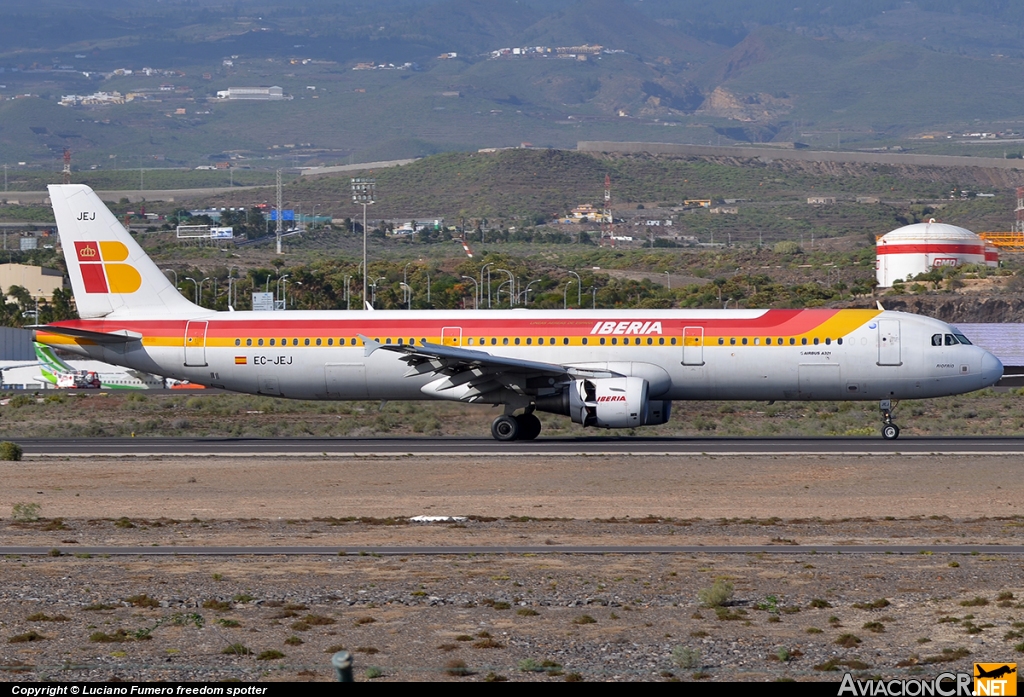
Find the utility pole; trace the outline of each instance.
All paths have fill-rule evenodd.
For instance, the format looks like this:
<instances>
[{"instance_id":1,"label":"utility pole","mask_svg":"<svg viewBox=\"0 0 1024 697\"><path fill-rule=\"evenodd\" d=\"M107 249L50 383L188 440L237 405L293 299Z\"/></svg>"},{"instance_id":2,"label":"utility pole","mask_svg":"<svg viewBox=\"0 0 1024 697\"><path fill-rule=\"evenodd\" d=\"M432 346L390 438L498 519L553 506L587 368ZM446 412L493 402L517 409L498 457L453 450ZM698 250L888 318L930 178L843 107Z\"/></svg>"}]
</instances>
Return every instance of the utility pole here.
<instances>
[{"instance_id":1,"label":"utility pole","mask_svg":"<svg viewBox=\"0 0 1024 697\"><path fill-rule=\"evenodd\" d=\"M282 254L282 188L281 169L276 170L276 252L278 255Z\"/></svg>"},{"instance_id":2,"label":"utility pole","mask_svg":"<svg viewBox=\"0 0 1024 697\"><path fill-rule=\"evenodd\" d=\"M63 184L67 185L71 183L71 153L70 149L65 147L63 151ZM6 164L5 166L5 192L6 190Z\"/></svg>"},{"instance_id":3,"label":"utility pole","mask_svg":"<svg viewBox=\"0 0 1024 697\"><path fill-rule=\"evenodd\" d=\"M367 264L367 206L375 203L375 179L369 178L353 178L351 182L353 203L362 204L363 210L363 294L362 298L364 309L366 305L368 271Z\"/></svg>"}]
</instances>

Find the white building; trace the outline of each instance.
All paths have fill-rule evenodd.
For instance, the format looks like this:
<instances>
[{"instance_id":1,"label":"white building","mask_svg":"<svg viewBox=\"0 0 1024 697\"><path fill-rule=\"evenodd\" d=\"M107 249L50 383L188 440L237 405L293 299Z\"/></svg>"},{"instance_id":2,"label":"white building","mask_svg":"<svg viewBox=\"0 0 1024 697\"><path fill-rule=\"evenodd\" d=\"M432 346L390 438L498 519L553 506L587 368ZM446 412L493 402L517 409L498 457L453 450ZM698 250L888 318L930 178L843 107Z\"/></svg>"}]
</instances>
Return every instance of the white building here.
<instances>
[{"instance_id":1,"label":"white building","mask_svg":"<svg viewBox=\"0 0 1024 697\"><path fill-rule=\"evenodd\" d=\"M948 224L932 222L918 223L899 228L877 239L876 276L879 287L891 287L895 281L908 281L920 273L926 273L936 268L963 266L967 264L985 264L992 267L998 266L998 252L970 230Z\"/></svg>"},{"instance_id":2,"label":"white building","mask_svg":"<svg viewBox=\"0 0 1024 697\"><path fill-rule=\"evenodd\" d=\"M273 86L269 87L232 87L226 90L216 92L219 99L238 100L281 100L285 98L283 94L283 89L278 86Z\"/></svg>"}]
</instances>

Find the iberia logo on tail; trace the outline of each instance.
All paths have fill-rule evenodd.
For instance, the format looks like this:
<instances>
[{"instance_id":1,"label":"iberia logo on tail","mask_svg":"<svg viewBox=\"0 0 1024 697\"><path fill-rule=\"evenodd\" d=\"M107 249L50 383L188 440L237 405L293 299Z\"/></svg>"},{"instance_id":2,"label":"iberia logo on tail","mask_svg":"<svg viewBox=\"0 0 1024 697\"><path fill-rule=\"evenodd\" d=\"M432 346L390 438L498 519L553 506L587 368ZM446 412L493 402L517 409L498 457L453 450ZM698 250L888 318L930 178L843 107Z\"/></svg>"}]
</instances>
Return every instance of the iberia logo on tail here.
<instances>
[{"instance_id":1,"label":"iberia logo on tail","mask_svg":"<svg viewBox=\"0 0 1024 697\"><path fill-rule=\"evenodd\" d=\"M123 243L116 241L75 241L75 246L86 293L134 293L141 287L142 279L138 271L131 264L121 263L128 258L129 250Z\"/></svg>"}]
</instances>

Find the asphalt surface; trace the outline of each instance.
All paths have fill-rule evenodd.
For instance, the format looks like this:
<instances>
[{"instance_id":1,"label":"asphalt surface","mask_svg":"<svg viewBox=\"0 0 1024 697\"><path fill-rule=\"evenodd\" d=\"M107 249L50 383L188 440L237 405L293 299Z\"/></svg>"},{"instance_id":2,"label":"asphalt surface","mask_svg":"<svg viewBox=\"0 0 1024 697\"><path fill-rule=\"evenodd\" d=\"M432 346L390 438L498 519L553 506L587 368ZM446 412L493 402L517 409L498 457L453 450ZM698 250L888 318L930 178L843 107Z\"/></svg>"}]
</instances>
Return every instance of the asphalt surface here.
<instances>
[{"instance_id":1,"label":"asphalt surface","mask_svg":"<svg viewBox=\"0 0 1024 697\"><path fill-rule=\"evenodd\" d=\"M905 437L891 442L878 437L834 438L690 438L592 437L587 438L557 438L501 443L485 438L375 438L366 439L326 438L93 438L71 439L17 439L27 457L56 456L136 456L155 455L184 456L314 456L318 455L358 457L415 455L420 456L488 456L644 455L888 455L895 454L1024 455L1024 437Z\"/></svg>"},{"instance_id":2,"label":"asphalt surface","mask_svg":"<svg viewBox=\"0 0 1024 697\"><path fill-rule=\"evenodd\" d=\"M42 555L46 556L79 555L209 556L280 555L338 556L355 555L427 555L572 554L596 555L617 554L894 554L1024 555L1024 546L1007 545L773 545L603 546L582 546L562 545L540 546L383 546L376 547L274 546L74 546L53 547L33 546L1 546L1 555Z\"/></svg>"}]
</instances>

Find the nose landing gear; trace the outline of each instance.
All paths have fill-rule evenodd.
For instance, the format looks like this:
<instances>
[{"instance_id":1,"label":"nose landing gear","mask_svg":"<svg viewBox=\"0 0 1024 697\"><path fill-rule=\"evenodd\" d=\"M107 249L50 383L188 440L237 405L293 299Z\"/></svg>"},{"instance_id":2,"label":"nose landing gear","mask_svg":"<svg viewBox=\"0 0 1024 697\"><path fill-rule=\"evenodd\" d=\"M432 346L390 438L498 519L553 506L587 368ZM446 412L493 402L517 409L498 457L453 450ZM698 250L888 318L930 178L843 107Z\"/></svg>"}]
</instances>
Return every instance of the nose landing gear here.
<instances>
[{"instance_id":1,"label":"nose landing gear","mask_svg":"<svg viewBox=\"0 0 1024 697\"><path fill-rule=\"evenodd\" d=\"M894 404L889 400L880 400L879 406L882 416L883 424L881 432L884 439L889 440L894 440L898 438L900 434L900 429L892 420L892 413L898 403Z\"/></svg>"}]
</instances>

